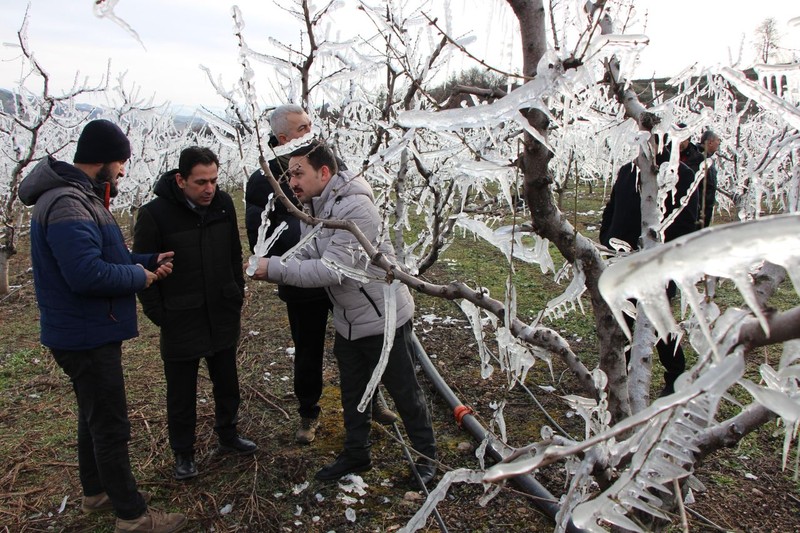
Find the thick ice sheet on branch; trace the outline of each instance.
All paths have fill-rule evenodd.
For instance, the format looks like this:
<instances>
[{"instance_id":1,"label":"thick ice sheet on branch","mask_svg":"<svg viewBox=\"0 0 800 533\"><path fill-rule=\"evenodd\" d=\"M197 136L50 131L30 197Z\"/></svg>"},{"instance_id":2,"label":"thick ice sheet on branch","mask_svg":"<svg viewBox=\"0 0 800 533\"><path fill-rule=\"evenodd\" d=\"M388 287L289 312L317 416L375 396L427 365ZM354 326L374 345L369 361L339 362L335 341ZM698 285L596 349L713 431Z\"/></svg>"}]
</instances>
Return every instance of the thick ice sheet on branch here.
<instances>
[{"instance_id":1,"label":"thick ice sheet on branch","mask_svg":"<svg viewBox=\"0 0 800 533\"><path fill-rule=\"evenodd\" d=\"M435 131L451 131L463 128L490 127L504 121L518 120L519 109L535 107L546 111L547 107L541 100L547 91L549 80L538 77L510 93L506 96L489 104L465 108L444 110L435 112L414 110L401 113L398 117L398 124L404 127L413 128L423 128Z\"/></svg>"},{"instance_id":2,"label":"thick ice sheet on branch","mask_svg":"<svg viewBox=\"0 0 800 533\"><path fill-rule=\"evenodd\" d=\"M630 339L630 334L621 311L630 297L640 301L662 340L670 333L678 331L664 290L669 280L675 281L688 299L690 306L698 317L703 331L710 341L710 327L700 311L700 296L694 285L704 274L732 279L753 313L757 316L765 332L768 332L767 321L757 302L749 274L749 269L760 262L766 260L784 267L792 280L796 292L800 292L800 214L795 213L712 227L685 236L660 246L635 253L619 260L604 271L599 282L599 289L611 308L620 325Z\"/></svg>"},{"instance_id":3,"label":"thick ice sheet on branch","mask_svg":"<svg viewBox=\"0 0 800 533\"><path fill-rule=\"evenodd\" d=\"M547 245L548 241L534 234L529 234L514 226L503 226L497 229L493 229L481 221L471 218L461 213L457 218L456 225L472 232L494 246L503 253L509 262L513 251L513 257L532 264L540 264L542 274L555 269ZM527 235L531 235L534 240L534 246L525 245L522 239Z\"/></svg>"},{"instance_id":4,"label":"thick ice sheet on branch","mask_svg":"<svg viewBox=\"0 0 800 533\"><path fill-rule=\"evenodd\" d=\"M574 275L572 280L569 285L563 293L555 298L547 302L544 313L552 320L566 317L569 312L576 310L576 302L582 313L585 314L582 303L581 296L586 292L586 278L580 262L576 262L574 266Z\"/></svg>"}]
</instances>

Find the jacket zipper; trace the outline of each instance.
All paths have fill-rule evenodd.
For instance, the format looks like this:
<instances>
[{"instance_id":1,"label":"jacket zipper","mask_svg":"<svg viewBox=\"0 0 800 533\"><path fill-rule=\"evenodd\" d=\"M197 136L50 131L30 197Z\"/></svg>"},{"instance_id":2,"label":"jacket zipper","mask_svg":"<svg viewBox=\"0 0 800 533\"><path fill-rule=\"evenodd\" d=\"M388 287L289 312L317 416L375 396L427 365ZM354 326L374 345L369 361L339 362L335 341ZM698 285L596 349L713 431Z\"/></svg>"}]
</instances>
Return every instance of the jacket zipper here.
<instances>
[{"instance_id":1,"label":"jacket zipper","mask_svg":"<svg viewBox=\"0 0 800 533\"><path fill-rule=\"evenodd\" d=\"M382 317L382 314L378 307L374 301L368 294L363 287L362 285L360 288L359 286L359 291L363 294L372 306L376 312L379 317Z\"/></svg>"}]
</instances>

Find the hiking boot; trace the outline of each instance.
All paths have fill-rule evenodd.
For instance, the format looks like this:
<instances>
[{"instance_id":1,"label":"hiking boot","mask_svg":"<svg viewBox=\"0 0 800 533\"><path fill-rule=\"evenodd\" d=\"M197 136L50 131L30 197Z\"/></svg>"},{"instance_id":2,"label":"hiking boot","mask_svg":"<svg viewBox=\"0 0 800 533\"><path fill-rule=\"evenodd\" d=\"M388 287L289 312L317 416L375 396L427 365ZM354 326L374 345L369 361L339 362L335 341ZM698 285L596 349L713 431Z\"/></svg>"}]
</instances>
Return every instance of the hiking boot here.
<instances>
[{"instance_id":1,"label":"hiking boot","mask_svg":"<svg viewBox=\"0 0 800 533\"><path fill-rule=\"evenodd\" d=\"M109 497L106 492L91 496L84 496L82 499L81 509L84 514L109 511L113 509L113 505ZM150 502L151 496L148 492L138 491L146 504Z\"/></svg>"},{"instance_id":2,"label":"hiking boot","mask_svg":"<svg viewBox=\"0 0 800 533\"><path fill-rule=\"evenodd\" d=\"M183 480L192 478L197 476L198 474L193 453L176 453L175 456L174 477L178 480Z\"/></svg>"},{"instance_id":3,"label":"hiking boot","mask_svg":"<svg viewBox=\"0 0 800 533\"><path fill-rule=\"evenodd\" d=\"M437 472L437 465L433 460L425 458L415 463L415 466L418 473L423 484L428 485L434 478Z\"/></svg>"},{"instance_id":4,"label":"hiking boot","mask_svg":"<svg viewBox=\"0 0 800 533\"><path fill-rule=\"evenodd\" d=\"M316 480L325 481L336 480L348 474L362 472L370 470L372 466L369 452L365 451L360 452L356 452L345 450L338 456L334 462L327 465L318 471L315 476Z\"/></svg>"},{"instance_id":5,"label":"hiking boot","mask_svg":"<svg viewBox=\"0 0 800 533\"><path fill-rule=\"evenodd\" d=\"M301 422L300 427L297 431L295 437L296 442L300 444L310 444L315 438L316 430L319 424L318 418L309 418L301 417Z\"/></svg>"},{"instance_id":6,"label":"hiking boot","mask_svg":"<svg viewBox=\"0 0 800 533\"><path fill-rule=\"evenodd\" d=\"M258 450L258 446L253 442L247 439L237 436L228 440L220 440L218 450L222 453L232 453L238 455L248 455L252 454Z\"/></svg>"},{"instance_id":7,"label":"hiking boot","mask_svg":"<svg viewBox=\"0 0 800 533\"><path fill-rule=\"evenodd\" d=\"M395 413L380 403L375 403L377 404L373 404L372 415L372 419L377 422L383 425L391 425L397 421L398 417Z\"/></svg>"},{"instance_id":8,"label":"hiking boot","mask_svg":"<svg viewBox=\"0 0 800 533\"><path fill-rule=\"evenodd\" d=\"M187 520L185 515L178 513L168 513L160 511L149 506L143 515L135 519L129 520L117 519L115 533L137 532L158 533L169 533L181 530L186 525Z\"/></svg>"}]
</instances>

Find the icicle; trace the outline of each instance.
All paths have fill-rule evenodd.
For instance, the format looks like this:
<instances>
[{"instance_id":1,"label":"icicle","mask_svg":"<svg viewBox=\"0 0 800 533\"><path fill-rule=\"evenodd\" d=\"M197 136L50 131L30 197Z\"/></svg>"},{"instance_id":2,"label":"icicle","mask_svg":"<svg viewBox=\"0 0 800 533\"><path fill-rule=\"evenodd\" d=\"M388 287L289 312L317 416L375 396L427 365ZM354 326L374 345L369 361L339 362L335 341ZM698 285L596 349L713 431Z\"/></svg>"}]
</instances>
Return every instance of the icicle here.
<instances>
[{"instance_id":1,"label":"icicle","mask_svg":"<svg viewBox=\"0 0 800 533\"><path fill-rule=\"evenodd\" d=\"M384 322L383 345L379 360L367 385L366 389L358 406L358 411L363 413L370 404L372 397L380 382L382 376L386 368L393 345L397 327L396 323L397 315L397 298L396 294L400 284L399 280L395 280L390 284L385 284L383 288L384 302Z\"/></svg>"},{"instance_id":2,"label":"icicle","mask_svg":"<svg viewBox=\"0 0 800 533\"><path fill-rule=\"evenodd\" d=\"M299 242L281 257L281 264L286 265L289 260L297 253L310 243L316 236L316 235L323 227L323 223L321 222L314 227L314 228L301 238Z\"/></svg>"},{"instance_id":3,"label":"icicle","mask_svg":"<svg viewBox=\"0 0 800 533\"><path fill-rule=\"evenodd\" d=\"M327 268L338 275L340 279L344 276L363 284L366 284L383 278L370 277L366 271L362 269L350 267L349 266L334 262L323 256L321 260L322 264Z\"/></svg>"},{"instance_id":4,"label":"icicle","mask_svg":"<svg viewBox=\"0 0 800 533\"><path fill-rule=\"evenodd\" d=\"M585 275L580 265L580 261L576 261L574 265L574 275L567 289L559 296L547 302L544 312L551 320L558 318L565 318L568 313L576 308L576 301L580 309L582 314L586 314L582 304L581 297L586 290L585 281Z\"/></svg>"},{"instance_id":5,"label":"icicle","mask_svg":"<svg viewBox=\"0 0 800 533\"><path fill-rule=\"evenodd\" d=\"M481 361L481 378L488 379L492 374L494 369L490 363L490 354L484 342L481 320L480 309L466 299L459 301L459 305L471 324L472 329L478 346L479 354Z\"/></svg>"},{"instance_id":6,"label":"icicle","mask_svg":"<svg viewBox=\"0 0 800 533\"><path fill-rule=\"evenodd\" d=\"M257 232L257 241L254 250L254 255L261 257L266 256L268 249L265 243L266 234L270 225L269 214L273 210L275 199L275 195L271 192L268 197L268 200L261 214L261 223Z\"/></svg>"}]
</instances>

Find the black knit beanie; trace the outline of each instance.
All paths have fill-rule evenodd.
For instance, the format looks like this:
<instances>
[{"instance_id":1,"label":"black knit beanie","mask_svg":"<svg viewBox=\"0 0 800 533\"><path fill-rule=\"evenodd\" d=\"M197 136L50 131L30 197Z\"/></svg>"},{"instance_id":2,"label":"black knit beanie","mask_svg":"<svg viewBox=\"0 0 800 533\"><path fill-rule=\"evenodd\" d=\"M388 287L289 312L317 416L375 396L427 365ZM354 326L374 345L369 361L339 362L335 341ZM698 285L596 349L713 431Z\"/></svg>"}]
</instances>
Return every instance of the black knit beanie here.
<instances>
[{"instance_id":1,"label":"black knit beanie","mask_svg":"<svg viewBox=\"0 0 800 533\"><path fill-rule=\"evenodd\" d=\"M108 163L128 160L131 155L130 142L123 132L116 124L104 119L98 119L90 122L85 126L78 140L76 151L73 162L78 163Z\"/></svg>"}]
</instances>

